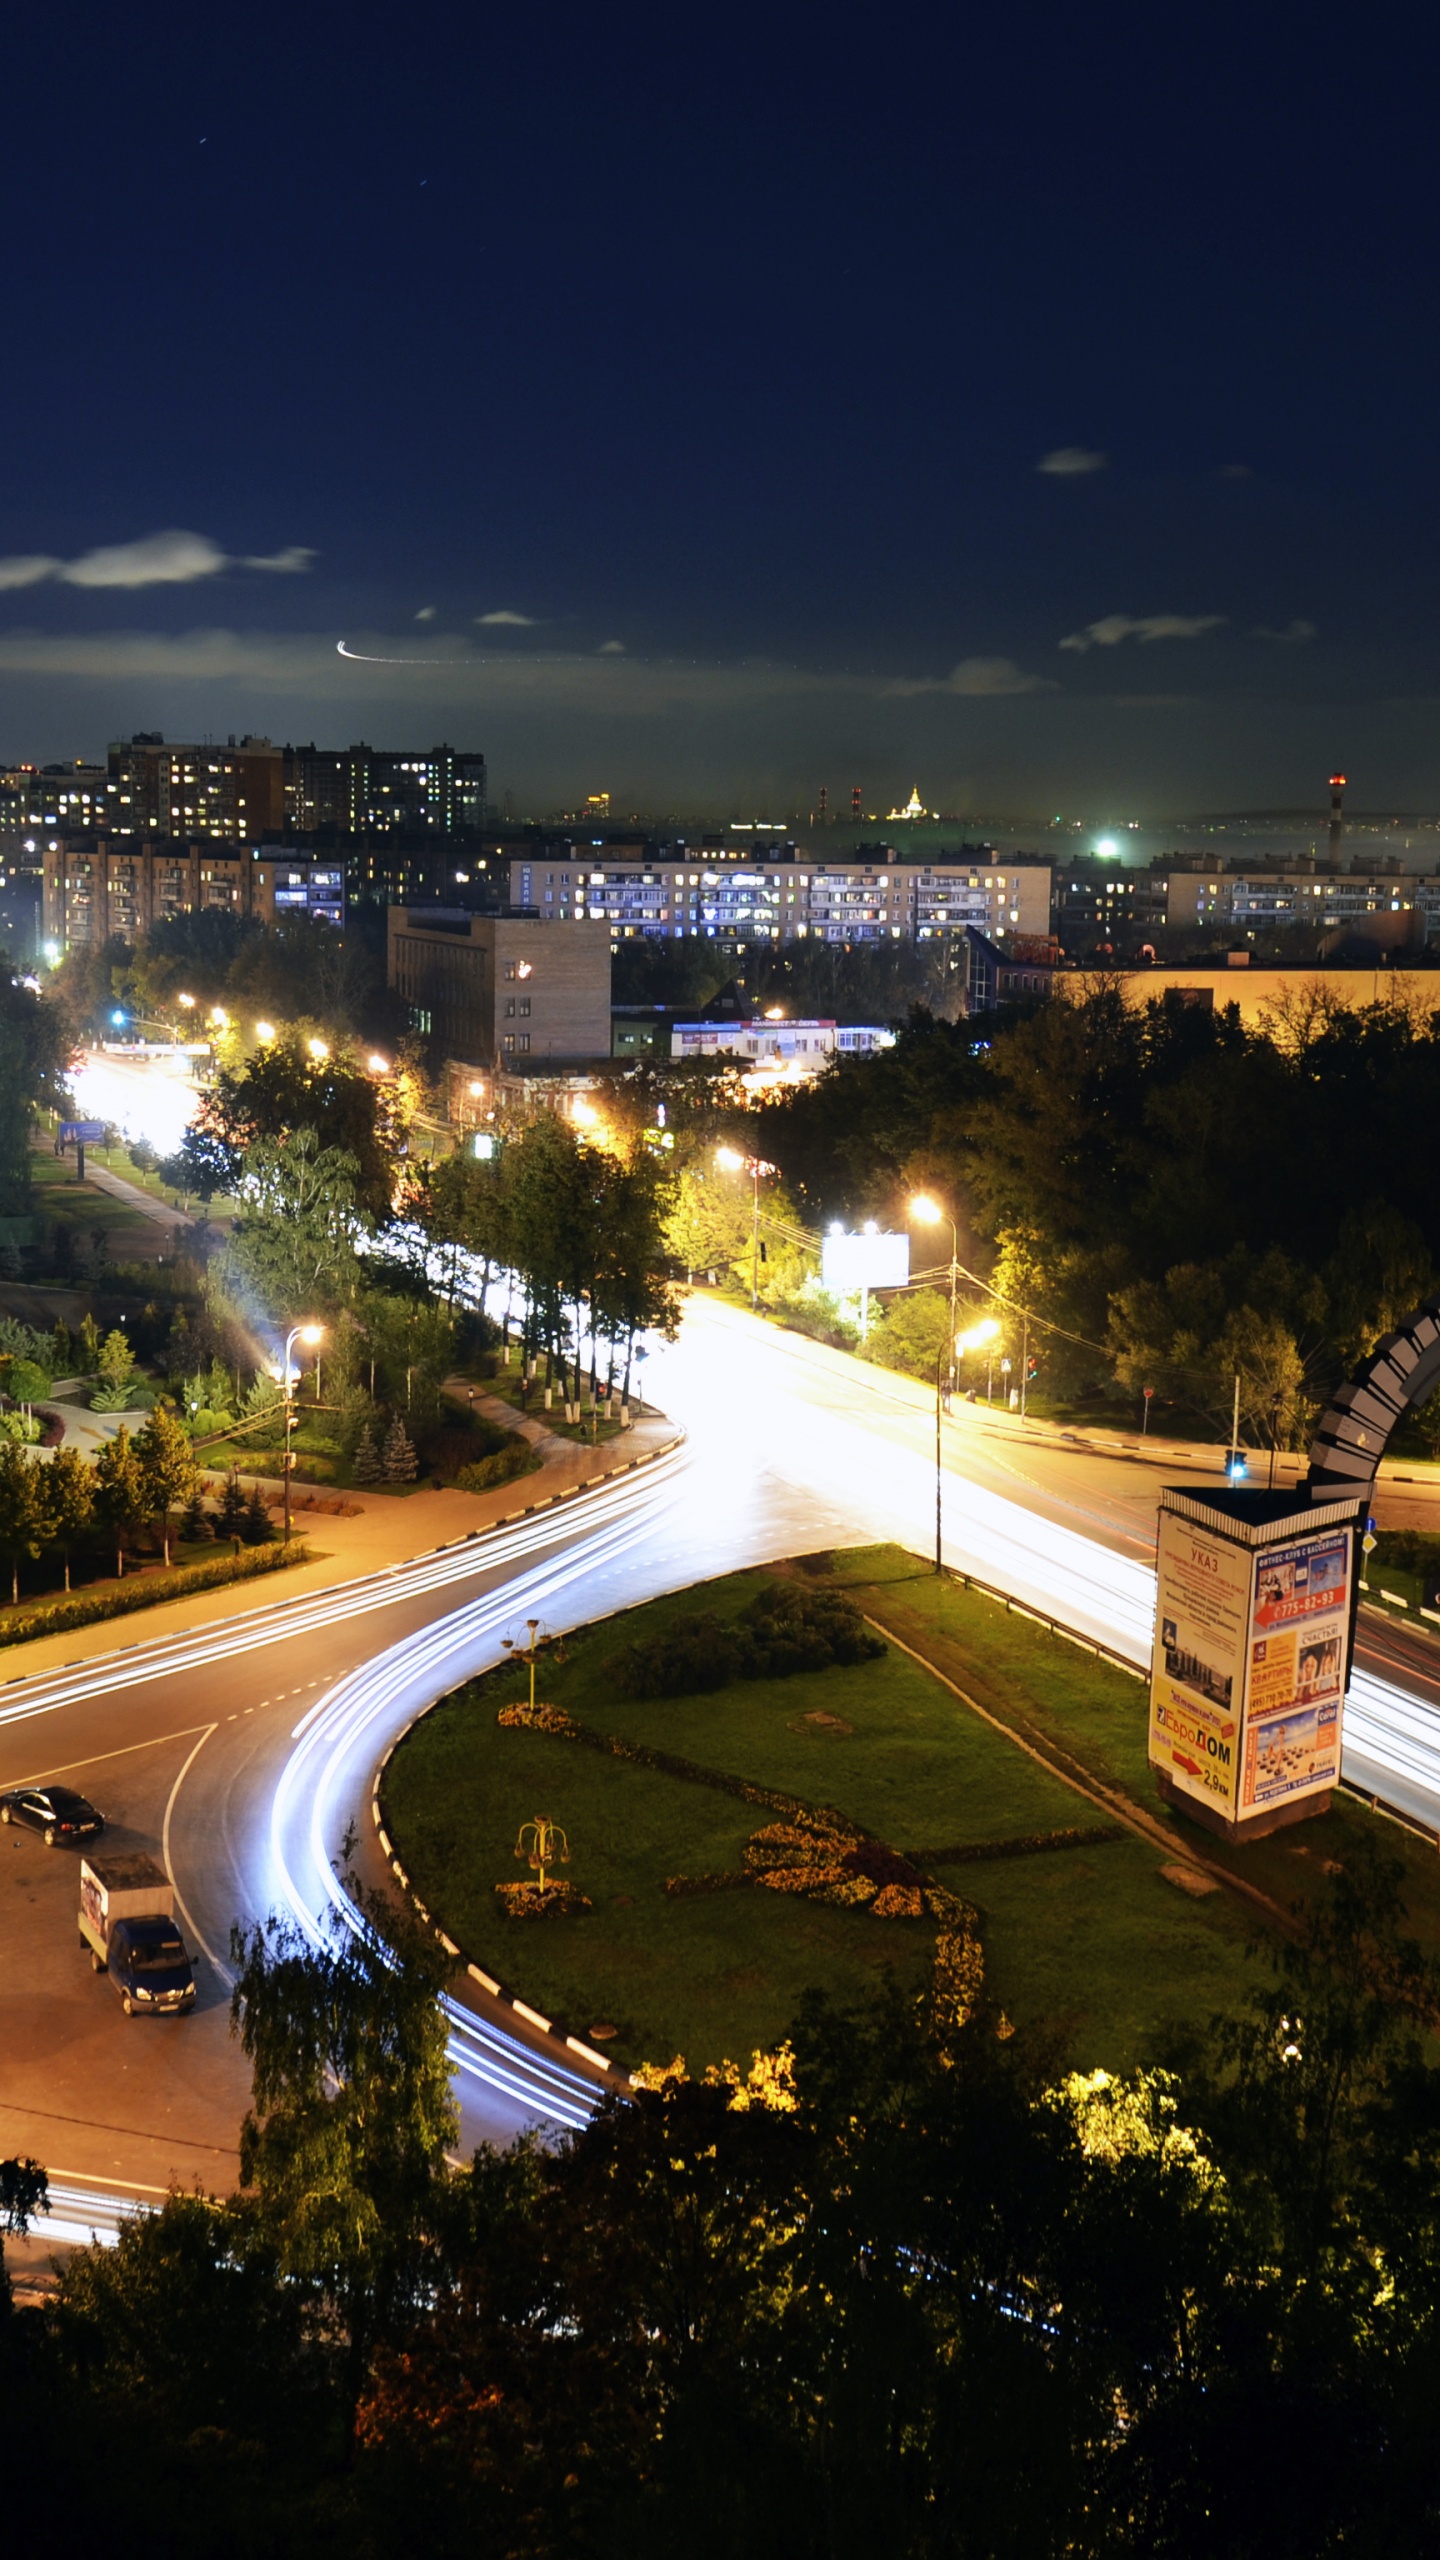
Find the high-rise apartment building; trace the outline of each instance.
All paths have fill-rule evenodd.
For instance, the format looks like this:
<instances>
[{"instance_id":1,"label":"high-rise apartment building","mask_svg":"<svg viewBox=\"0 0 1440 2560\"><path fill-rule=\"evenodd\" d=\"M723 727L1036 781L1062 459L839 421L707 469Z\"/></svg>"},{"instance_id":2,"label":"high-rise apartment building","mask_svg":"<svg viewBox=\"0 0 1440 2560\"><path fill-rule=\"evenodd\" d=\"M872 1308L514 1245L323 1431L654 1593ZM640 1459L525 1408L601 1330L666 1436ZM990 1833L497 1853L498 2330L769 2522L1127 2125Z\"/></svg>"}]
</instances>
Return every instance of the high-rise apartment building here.
<instances>
[{"instance_id":1,"label":"high-rise apartment building","mask_svg":"<svg viewBox=\"0 0 1440 2560\"><path fill-rule=\"evenodd\" d=\"M143 838L169 837L240 843L283 829L285 817L283 752L264 737L231 738L224 746L167 743L159 733L138 733L128 740L112 743L108 751L104 827L107 835Z\"/></svg>"},{"instance_id":2,"label":"high-rise apartment building","mask_svg":"<svg viewBox=\"0 0 1440 2560\"><path fill-rule=\"evenodd\" d=\"M8 859L21 853L27 857L18 867L40 871L40 838L48 829L96 829L105 823L108 768L78 762L40 766L21 765L0 774L0 837ZM37 839L28 847L25 838Z\"/></svg>"},{"instance_id":3,"label":"high-rise apartment building","mask_svg":"<svg viewBox=\"0 0 1440 2560\"><path fill-rule=\"evenodd\" d=\"M378 750L361 742L341 750L320 750L313 744L284 750L286 822L297 834L331 830L344 834L474 834L483 827L486 813L486 766L483 754L456 750L444 744L425 750Z\"/></svg>"}]
</instances>

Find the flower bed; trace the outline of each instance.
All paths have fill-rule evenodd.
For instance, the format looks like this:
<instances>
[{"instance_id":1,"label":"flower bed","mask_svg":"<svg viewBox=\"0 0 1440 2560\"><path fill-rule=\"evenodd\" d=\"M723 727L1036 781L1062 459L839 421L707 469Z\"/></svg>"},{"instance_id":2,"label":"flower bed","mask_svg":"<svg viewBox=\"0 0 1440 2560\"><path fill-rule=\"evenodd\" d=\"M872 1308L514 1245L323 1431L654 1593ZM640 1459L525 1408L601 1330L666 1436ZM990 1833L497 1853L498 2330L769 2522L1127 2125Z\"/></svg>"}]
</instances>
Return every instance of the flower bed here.
<instances>
[{"instance_id":1,"label":"flower bed","mask_svg":"<svg viewBox=\"0 0 1440 2560\"><path fill-rule=\"evenodd\" d=\"M592 1910L592 1902L575 1885L565 1882L547 1884L543 1889L530 1882L498 1883L494 1889L504 1917L514 1921L526 1921L552 1917L575 1917Z\"/></svg>"}]
</instances>

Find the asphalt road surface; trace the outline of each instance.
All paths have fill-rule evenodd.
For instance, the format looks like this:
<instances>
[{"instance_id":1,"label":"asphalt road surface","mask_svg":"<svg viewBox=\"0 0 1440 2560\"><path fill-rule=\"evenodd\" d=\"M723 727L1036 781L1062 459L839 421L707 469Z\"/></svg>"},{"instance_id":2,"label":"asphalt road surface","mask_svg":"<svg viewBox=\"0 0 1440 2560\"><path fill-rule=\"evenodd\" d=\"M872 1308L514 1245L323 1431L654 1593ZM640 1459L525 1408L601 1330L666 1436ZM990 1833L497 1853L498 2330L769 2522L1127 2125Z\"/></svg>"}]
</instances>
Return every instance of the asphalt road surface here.
<instances>
[{"instance_id":1,"label":"asphalt road surface","mask_svg":"<svg viewBox=\"0 0 1440 2560\"><path fill-rule=\"evenodd\" d=\"M664 1590L779 1555L893 1537L925 1553L934 1537L934 1404L922 1391L710 1303L695 1302L677 1344L651 1359L645 1391L688 1431L683 1449L553 1512L332 1592L295 1598L0 1688L0 1783L63 1775L102 1804L118 1844L146 1847L169 1863L201 1988L192 2017L126 2020L108 1980L93 1975L76 1932L77 1857L13 1830L0 1833L0 2152L29 2151L46 2163L57 2186L56 2232L103 2227L117 2199L231 2182L248 2077L228 2030L230 1926L281 1910L315 1928L338 1892L333 1866L352 1827L361 1874L387 1881L369 1817L372 1771L393 1736L429 1701L497 1658L501 1640L536 1615L555 1630L589 1621ZM1142 1663L1150 1648L1155 1503L1163 1482L1215 1481L1215 1472L1023 1434L1008 1419L962 1405L944 1427L945 1556ZM1440 1818L1440 1651L1402 1629L1367 1628L1348 1715L1347 1773L1432 1822ZM468 1984L452 2024L464 2147L531 2122L577 2122L591 2102L597 2076Z\"/></svg>"}]
</instances>

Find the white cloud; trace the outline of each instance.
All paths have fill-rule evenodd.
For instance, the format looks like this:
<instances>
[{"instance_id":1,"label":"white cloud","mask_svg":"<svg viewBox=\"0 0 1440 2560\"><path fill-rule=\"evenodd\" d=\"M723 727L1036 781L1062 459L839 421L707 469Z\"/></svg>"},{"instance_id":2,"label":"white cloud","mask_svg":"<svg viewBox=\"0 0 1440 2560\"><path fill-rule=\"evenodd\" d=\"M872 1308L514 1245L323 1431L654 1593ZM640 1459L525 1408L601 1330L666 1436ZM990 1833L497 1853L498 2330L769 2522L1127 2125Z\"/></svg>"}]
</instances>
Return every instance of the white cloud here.
<instances>
[{"instance_id":1,"label":"white cloud","mask_svg":"<svg viewBox=\"0 0 1440 2560\"><path fill-rule=\"evenodd\" d=\"M0 591L25 588L53 577L59 573L64 565L57 559L44 555L18 555L0 559Z\"/></svg>"},{"instance_id":2,"label":"white cloud","mask_svg":"<svg viewBox=\"0 0 1440 2560\"><path fill-rule=\"evenodd\" d=\"M1255 638L1286 645L1300 645L1314 640L1318 635L1317 626L1304 617L1297 617L1281 630L1260 625L1251 635Z\"/></svg>"},{"instance_id":3,"label":"white cloud","mask_svg":"<svg viewBox=\"0 0 1440 2560\"><path fill-rule=\"evenodd\" d=\"M107 589L136 589L158 584L189 583L213 576L227 565L225 554L206 536L171 530L132 543L98 549L60 567L57 573L62 582L84 588Z\"/></svg>"},{"instance_id":4,"label":"white cloud","mask_svg":"<svg viewBox=\"0 0 1440 2560\"><path fill-rule=\"evenodd\" d=\"M1059 645L1062 650L1084 653L1095 647L1114 647L1132 637L1147 645L1162 640L1197 638L1223 625L1227 617L1215 614L1191 616L1173 614L1139 617L1116 614L1101 619L1062 639Z\"/></svg>"},{"instance_id":5,"label":"white cloud","mask_svg":"<svg viewBox=\"0 0 1440 2560\"><path fill-rule=\"evenodd\" d=\"M295 545L274 555L248 556L236 564L207 536L171 529L127 544L97 548L69 562L47 555L21 555L0 559L0 589L17 589L52 581L89 589L135 590L162 584L187 584L212 577L233 564L286 575L305 571L316 555L312 549Z\"/></svg>"},{"instance_id":6,"label":"white cloud","mask_svg":"<svg viewBox=\"0 0 1440 2560\"><path fill-rule=\"evenodd\" d=\"M535 618L510 609L500 609L476 617L477 624L487 627L493 626L534 627Z\"/></svg>"},{"instance_id":7,"label":"white cloud","mask_svg":"<svg viewBox=\"0 0 1440 2560\"><path fill-rule=\"evenodd\" d=\"M930 693L947 693L966 698L1002 698L1056 689L1052 680L1023 671L1010 659L973 657L960 661L947 677L935 679L896 679L882 688L889 697L913 696Z\"/></svg>"},{"instance_id":8,"label":"white cloud","mask_svg":"<svg viewBox=\"0 0 1440 2560\"><path fill-rule=\"evenodd\" d=\"M597 655L606 656L617 656L626 654L626 643L617 639L611 639L600 645Z\"/></svg>"},{"instance_id":9,"label":"white cloud","mask_svg":"<svg viewBox=\"0 0 1440 2560\"><path fill-rule=\"evenodd\" d=\"M427 622L435 619L437 610L433 605L418 610L413 618L418 622Z\"/></svg>"},{"instance_id":10,"label":"white cloud","mask_svg":"<svg viewBox=\"0 0 1440 2560\"><path fill-rule=\"evenodd\" d=\"M1101 451L1074 446L1064 446L1048 453L1035 465L1037 472L1046 476L1067 477L1086 476L1108 468L1109 455Z\"/></svg>"},{"instance_id":11,"label":"white cloud","mask_svg":"<svg viewBox=\"0 0 1440 2560\"><path fill-rule=\"evenodd\" d=\"M317 555L312 547L295 545L287 547L272 555L246 555L240 564L251 569L274 574L300 574L306 572Z\"/></svg>"}]
</instances>

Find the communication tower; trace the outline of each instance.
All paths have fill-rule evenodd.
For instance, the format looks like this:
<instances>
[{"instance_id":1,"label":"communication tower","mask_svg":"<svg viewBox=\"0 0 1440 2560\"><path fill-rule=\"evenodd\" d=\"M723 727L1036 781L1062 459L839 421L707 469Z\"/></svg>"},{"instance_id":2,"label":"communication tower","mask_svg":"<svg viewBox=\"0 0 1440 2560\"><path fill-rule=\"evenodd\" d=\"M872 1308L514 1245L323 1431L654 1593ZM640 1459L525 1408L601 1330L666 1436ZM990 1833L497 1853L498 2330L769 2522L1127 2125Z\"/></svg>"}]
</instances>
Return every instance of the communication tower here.
<instances>
[{"instance_id":1,"label":"communication tower","mask_svg":"<svg viewBox=\"0 0 1440 2560\"><path fill-rule=\"evenodd\" d=\"M1330 860L1338 862L1341 855L1343 828L1343 801L1347 778L1344 773L1332 773L1329 779L1330 797L1330 817L1328 837L1328 848Z\"/></svg>"}]
</instances>

